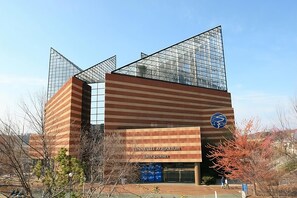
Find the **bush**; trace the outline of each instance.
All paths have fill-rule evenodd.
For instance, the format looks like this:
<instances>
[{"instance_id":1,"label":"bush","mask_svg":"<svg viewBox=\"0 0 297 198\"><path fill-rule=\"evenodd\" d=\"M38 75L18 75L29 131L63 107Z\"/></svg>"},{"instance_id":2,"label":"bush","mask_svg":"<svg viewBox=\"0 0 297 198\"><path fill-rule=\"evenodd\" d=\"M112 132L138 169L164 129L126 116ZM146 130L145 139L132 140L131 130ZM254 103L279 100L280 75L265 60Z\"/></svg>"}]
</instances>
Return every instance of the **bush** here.
<instances>
[{"instance_id":1,"label":"bush","mask_svg":"<svg viewBox=\"0 0 297 198\"><path fill-rule=\"evenodd\" d=\"M202 184L207 185L215 184L216 182L216 181L215 177L211 176L203 176L202 179Z\"/></svg>"},{"instance_id":2,"label":"bush","mask_svg":"<svg viewBox=\"0 0 297 198\"><path fill-rule=\"evenodd\" d=\"M287 172L289 172L293 171L297 169L297 164L295 159L293 159L287 162L283 165L283 169Z\"/></svg>"}]
</instances>

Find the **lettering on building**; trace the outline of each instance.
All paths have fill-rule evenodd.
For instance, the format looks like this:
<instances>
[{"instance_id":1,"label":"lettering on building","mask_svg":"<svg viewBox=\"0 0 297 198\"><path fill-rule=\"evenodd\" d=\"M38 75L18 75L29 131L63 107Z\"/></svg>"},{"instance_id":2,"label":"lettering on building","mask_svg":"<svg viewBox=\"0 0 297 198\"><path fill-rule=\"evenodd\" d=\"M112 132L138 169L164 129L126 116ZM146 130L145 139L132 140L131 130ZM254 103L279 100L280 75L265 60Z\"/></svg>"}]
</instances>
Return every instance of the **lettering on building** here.
<instances>
[{"instance_id":1,"label":"lettering on building","mask_svg":"<svg viewBox=\"0 0 297 198\"><path fill-rule=\"evenodd\" d=\"M171 157L168 155L144 155L144 159L167 159Z\"/></svg>"},{"instance_id":2,"label":"lettering on building","mask_svg":"<svg viewBox=\"0 0 297 198\"><path fill-rule=\"evenodd\" d=\"M134 150L133 151L137 152L144 151L180 151L181 149L181 147L136 147L132 149Z\"/></svg>"}]
</instances>

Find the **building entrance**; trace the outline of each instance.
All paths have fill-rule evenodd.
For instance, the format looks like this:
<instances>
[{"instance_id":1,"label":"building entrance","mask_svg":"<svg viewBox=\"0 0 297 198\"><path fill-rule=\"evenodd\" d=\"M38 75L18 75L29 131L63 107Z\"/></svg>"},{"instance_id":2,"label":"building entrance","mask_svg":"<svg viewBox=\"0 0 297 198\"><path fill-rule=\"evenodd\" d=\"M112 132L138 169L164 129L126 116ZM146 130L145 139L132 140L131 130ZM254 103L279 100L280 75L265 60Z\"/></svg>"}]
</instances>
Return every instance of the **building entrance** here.
<instances>
[{"instance_id":1,"label":"building entrance","mask_svg":"<svg viewBox=\"0 0 297 198\"><path fill-rule=\"evenodd\" d=\"M179 168L175 169L170 169L164 170L163 174L164 176L164 182L168 182L169 183L173 182L180 183L193 183L195 182L195 178L194 171L193 169L186 169Z\"/></svg>"},{"instance_id":2,"label":"building entrance","mask_svg":"<svg viewBox=\"0 0 297 198\"><path fill-rule=\"evenodd\" d=\"M194 164L192 163L162 163L164 164L158 163L153 163L149 164L142 164L140 170L140 178L141 182L149 183L154 182L159 182L178 183L195 183L195 177Z\"/></svg>"},{"instance_id":3,"label":"building entrance","mask_svg":"<svg viewBox=\"0 0 297 198\"><path fill-rule=\"evenodd\" d=\"M194 163L164 163L163 166L163 177L164 182L168 182L185 183L194 183L195 181Z\"/></svg>"}]
</instances>

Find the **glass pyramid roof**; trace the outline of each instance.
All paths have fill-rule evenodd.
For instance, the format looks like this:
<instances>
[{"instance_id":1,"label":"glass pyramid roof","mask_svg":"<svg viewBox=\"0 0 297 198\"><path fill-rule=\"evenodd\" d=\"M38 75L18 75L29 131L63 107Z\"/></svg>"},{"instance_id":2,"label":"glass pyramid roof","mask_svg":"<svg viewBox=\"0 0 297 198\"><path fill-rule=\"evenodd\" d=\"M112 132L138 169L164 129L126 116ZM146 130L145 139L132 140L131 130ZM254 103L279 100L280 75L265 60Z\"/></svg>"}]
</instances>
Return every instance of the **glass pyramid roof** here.
<instances>
[{"instance_id":1,"label":"glass pyramid roof","mask_svg":"<svg viewBox=\"0 0 297 198\"><path fill-rule=\"evenodd\" d=\"M116 56L111 57L85 70L75 75L75 77L79 78L79 79L88 83L88 84L92 83L96 83L105 82L105 73L109 73L114 70L115 70L116 66Z\"/></svg>"},{"instance_id":2,"label":"glass pyramid roof","mask_svg":"<svg viewBox=\"0 0 297 198\"><path fill-rule=\"evenodd\" d=\"M225 64L223 46L221 25L190 38L164 49L150 55L141 54L141 59L113 71L112 73L122 74L127 75L151 79L159 80L176 83L208 88L227 91L227 85Z\"/></svg>"},{"instance_id":3,"label":"glass pyramid roof","mask_svg":"<svg viewBox=\"0 0 297 198\"><path fill-rule=\"evenodd\" d=\"M49 71L48 81L47 98L49 100L65 83L68 79L79 72L83 71L77 66L62 55L54 49L52 47L50 50Z\"/></svg>"}]
</instances>

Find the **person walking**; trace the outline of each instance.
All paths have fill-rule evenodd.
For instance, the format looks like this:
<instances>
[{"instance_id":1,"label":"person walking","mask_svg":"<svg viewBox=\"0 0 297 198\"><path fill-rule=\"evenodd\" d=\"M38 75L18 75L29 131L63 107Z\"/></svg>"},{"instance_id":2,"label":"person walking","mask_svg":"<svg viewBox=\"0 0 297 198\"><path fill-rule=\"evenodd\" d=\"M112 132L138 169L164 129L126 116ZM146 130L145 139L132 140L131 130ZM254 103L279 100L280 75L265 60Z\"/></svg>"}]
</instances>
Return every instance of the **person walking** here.
<instances>
[{"instance_id":1,"label":"person walking","mask_svg":"<svg viewBox=\"0 0 297 198\"><path fill-rule=\"evenodd\" d=\"M228 188L229 190L229 186L227 177L225 177L225 188Z\"/></svg>"},{"instance_id":2,"label":"person walking","mask_svg":"<svg viewBox=\"0 0 297 198\"><path fill-rule=\"evenodd\" d=\"M224 188L225 179L223 175L221 178L221 188Z\"/></svg>"}]
</instances>

